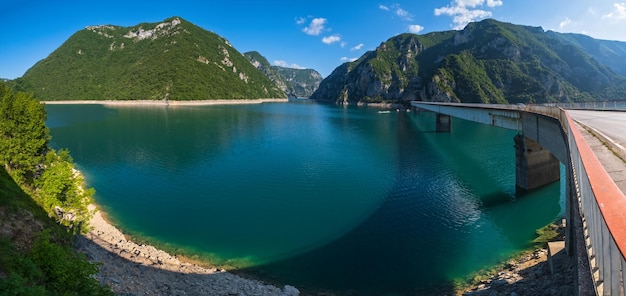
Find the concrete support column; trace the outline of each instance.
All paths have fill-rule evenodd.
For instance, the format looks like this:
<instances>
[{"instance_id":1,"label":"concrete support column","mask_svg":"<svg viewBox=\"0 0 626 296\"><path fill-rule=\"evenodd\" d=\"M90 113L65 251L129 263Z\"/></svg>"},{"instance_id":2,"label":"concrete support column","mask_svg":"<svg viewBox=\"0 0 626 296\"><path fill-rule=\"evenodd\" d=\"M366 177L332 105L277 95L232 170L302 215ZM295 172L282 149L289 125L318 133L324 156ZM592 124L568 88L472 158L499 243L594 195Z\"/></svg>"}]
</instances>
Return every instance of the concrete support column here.
<instances>
[{"instance_id":1,"label":"concrete support column","mask_svg":"<svg viewBox=\"0 0 626 296\"><path fill-rule=\"evenodd\" d=\"M452 116L439 113L437 113L436 118L436 132L450 132L451 128L451 117Z\"/></svg>"},{"instance_id":2,"label":"concrete support column","mask_svg":"<svg viewBox=\"0 0 626 296\"><path fill-rule=\"evenodd\" d=\"M521 134L517 134L514 138L516 153L516 186L526 190L530 190L556 181L560 179L560 163L558 159L551 154L549 150L545 149L537 143Z\"/></svg>"}]
</instances>

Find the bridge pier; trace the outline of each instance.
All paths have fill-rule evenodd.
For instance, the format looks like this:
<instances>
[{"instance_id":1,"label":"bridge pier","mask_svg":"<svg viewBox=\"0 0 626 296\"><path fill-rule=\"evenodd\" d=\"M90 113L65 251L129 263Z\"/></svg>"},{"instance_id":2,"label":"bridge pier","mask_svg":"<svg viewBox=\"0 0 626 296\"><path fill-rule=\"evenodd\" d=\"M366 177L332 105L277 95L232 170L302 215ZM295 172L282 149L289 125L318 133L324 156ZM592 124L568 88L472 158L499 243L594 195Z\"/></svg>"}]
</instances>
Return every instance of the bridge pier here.
<instances>
[{"instance_id":1,"label":"bridge pier","mask_svg":"<svg viewBox=\"0 0 626 296\"><path fill-rule=\"evenodd\" d=\"M560 180L560 162L551 152L529 138L521 134L517 134L514 138L516 154L516 183L517 187L527 190L533 189Z\"/></svg>"},{"instance_id":2,"label":"bridge pier","mask_svg":"<svg viewBox=\"0 0 626 296\"><path fill-rule=\"evenodd\" d=\"M450 132L451 128L451 117L452 116L439 113L437 113L436 116L436 132Z\"/></svg>"}]
</instances>

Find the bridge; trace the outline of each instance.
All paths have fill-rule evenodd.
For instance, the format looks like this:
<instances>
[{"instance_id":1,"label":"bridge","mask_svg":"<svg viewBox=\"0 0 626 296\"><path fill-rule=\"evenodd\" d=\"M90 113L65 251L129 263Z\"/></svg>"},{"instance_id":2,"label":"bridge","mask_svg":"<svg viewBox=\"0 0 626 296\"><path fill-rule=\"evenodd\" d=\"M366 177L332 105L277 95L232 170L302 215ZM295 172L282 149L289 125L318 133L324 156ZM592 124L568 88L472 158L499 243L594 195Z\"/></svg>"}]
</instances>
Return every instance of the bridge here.
<instances>
[{"instance_id":1,"label":"bridge","mask_svg":"<svg viewBox=\"0 0 626 296\"><path fill-rule=\"evenodd\" d=\"M566 166L566 231L565 250L571 256L576 256L578 264L578 276L577 283L584 286L584 282L590 282L597 295L625 295L626 269L626 197L611 178L590 147L568 112L556 106L443 103L436 103L412 101L412 106L417 110L425 110L436 112L436 131L443 132L451 130L451 117L458 118L518 131L514 138L516 159L516 184L518 188L530 190L560 179L560 162Z\"/></svg>"}]
</instances>

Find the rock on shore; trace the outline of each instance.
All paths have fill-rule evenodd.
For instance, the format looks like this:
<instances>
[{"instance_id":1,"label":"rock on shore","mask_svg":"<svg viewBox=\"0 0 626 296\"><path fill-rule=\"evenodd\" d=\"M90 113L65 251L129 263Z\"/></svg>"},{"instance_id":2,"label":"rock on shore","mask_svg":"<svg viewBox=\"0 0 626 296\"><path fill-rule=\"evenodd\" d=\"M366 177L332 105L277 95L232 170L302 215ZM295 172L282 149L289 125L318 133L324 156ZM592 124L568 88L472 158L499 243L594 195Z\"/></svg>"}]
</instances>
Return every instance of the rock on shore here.
<instances>
[{"instance_id":1,"label":"rock on shore","mask_svg":"<svg viewBox=\"0 0 626 296\"><path fill-rule=\"evenodd\" d=\"M510 260L493 274L486 279L478 282L464 290L458 292L463 296L501 296L540 295L563 296L575 295L575 280L577 275L575 258L567 255L564 250L552 255L551 259L553 266L553 273L550 269L548 258L548 251L546 247L537 249L532 252ZM559 234L555 240L563 240L565 227L564 223L558 225L554 225Z\"/></svg>"},{"instance_id":2,"label":"rock on shore","mask_svg":"<svg viewBox=\"0 0 626 296\"><path fill-rule=\"evenodd\" d=\"M90 261L100 263L99 273L95 276L101 283L109 286L117 295L273 295L296 296L300 294L299 290L292 286L286 285L282 289L271 285L267 285L261 282L244 278L216 268L204 268L193 263L182 262L177 258L163 251L148 245L139 245L129 240L116 228L103 219L100 213L96 212L91 221L92 230L87 234L78 238L77 249L86 255Z\"/></svg>"}]
</instances>

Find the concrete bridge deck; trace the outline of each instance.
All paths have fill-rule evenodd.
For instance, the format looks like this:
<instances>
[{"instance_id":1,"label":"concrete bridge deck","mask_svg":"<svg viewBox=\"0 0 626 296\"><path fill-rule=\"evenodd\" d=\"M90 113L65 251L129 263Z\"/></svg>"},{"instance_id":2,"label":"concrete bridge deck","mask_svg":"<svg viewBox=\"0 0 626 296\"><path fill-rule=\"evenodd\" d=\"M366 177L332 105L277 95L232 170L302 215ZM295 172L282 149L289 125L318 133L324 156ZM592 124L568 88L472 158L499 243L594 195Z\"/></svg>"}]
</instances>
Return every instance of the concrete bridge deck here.
<instances>
[{"instance_id":1,"label":"concrete bridge deck","mask_svg":"<svg viewBox=\"0 0 626 296\"><path fill-rule=\"evenodd\" d=\"M626 193L626 112L592 111L568 110L573 119L579 123L579 128L583 133L585 139L596 155L610 176L623 193Z\"/></svg>"}]
</instances>

